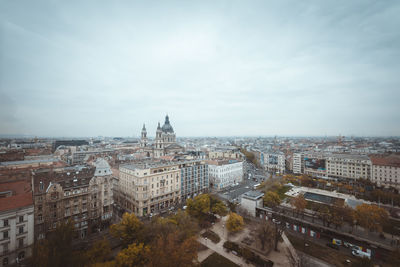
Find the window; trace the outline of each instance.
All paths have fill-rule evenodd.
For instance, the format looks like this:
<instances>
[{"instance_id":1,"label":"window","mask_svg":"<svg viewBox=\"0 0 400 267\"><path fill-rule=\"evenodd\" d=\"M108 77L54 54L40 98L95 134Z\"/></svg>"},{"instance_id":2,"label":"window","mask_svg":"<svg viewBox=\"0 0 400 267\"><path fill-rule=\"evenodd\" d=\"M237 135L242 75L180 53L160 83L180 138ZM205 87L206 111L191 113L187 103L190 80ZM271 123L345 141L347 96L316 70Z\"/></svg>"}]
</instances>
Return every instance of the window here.
<instances>
[{"instance_id":1,"label":"window","mask_svg":"<svg viewBox=\"0 0 400 267\"><path fill-rule=\"evenodd\" d=\"M20 235L21 234L24 232L24 227L23 226L19 227L19 231L18 229Z\"/></svg>"},{"instance_id":2,"label":"window","mask_svg":"<svg viewBox=\"0 0 400 267\"><path fill-rule=\"evenodd\" d=\"M3 226L5 227L9 225L8 219L4 219L3 222Z\"/></svg>"},{"instance_id":3,"label":"window","mask_svg":"<svg viewBox=\"0 0 400 267\"><path fill-rule=\"evenodd\" d=\"M23 216L19 216L19 223L22 223L24 221L24 217Z\"/></svg>"},{"instance_id":4,"label":"window","mask_svg":"<svg viewBox=\"0 0 400 267\"><path fill-rule=\"evenodd\" d=\"M8 252L8 243L4 243L6 244L3 244L3 252L6 253Z\"/></svg>"},{"instance_id":5,"label":"window","mask_svg":"<svg viewBox=\"0 0 400 267\"><path fill-rule=\"evenodd\" d=\"M3 266L7 266L8 264L8 258L3 258Z\"/></svg>"},{"instance_id":6,"label":"window","mask_svg":"<svg viewBox=\"0 0 400 267\"><path fill-rule=\"evenodd\" d=\"M20 238L19 240L18 238L18 244L19 248L22 248L24 245L24 238Z\"/></svg>"},{"instance_id":7,"label":"window","mask_svg":"<svg viewBox=\"0 0 400 267\"><path fill-rule=\"evenodd\" d=\"M43 191L44 189L44 183L41 181L40 180L39 187L40 191Z\"/></svg>"},{"instance_id":8,"label":"window","mask_svg":"<svg viewBox=\"0 0 400 267\"><path fill-rule=\"evenodd\" d=\"M38 207L38 211L42 211L42 205L39 205Z\"/></svg>"},{"instance_id":9,"label":"window","mask_svg":"<svg viewBox=\"0 0 400 267\"><path fill-rule=\"evenodd\" d=\"M4 231L3 234L3 239L9 238L8 237L8 231Z\"/></svg>"},{"instance_id":10,"label":"window","mask_svg":"<svg viewBox=\"0 0 400 267\"><path fill-rule=\"evenodd\" d=\"M26 252L22 251L18 254L18 259L20 260L24 259L25 255L25 253Z\"/></svg>"}]
</instances>

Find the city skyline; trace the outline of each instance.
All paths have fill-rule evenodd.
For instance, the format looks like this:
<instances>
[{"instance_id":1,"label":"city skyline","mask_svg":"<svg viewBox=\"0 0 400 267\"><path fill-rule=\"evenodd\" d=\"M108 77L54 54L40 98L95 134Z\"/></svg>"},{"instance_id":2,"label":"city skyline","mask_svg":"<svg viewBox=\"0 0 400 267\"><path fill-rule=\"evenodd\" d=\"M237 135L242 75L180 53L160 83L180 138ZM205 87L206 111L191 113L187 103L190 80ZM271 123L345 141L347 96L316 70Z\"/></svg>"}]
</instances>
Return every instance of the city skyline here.
<instances>
[{"instance_id":1,"label":"city skyline","mask_svg":"<svg viewBox=\"0 0 400 267\"><path fill-rule=\"evenodd\" d=\"M136 2L103 3L87 2L77 4L47 1L1 1L0 6L1 21L0 70L0 135L18 135L63 137L115 136L139 137L144 122L150 137L154 135L158 122L163 123L165 114L169 115L177 137L209 136L400 136L399 77L400 36L398 32L400 3L393 1L376 2L370 1L299 2L295 1L264 2L208 1L193 3L167 1L148 5Z\"/></svg>"}]
</instances>

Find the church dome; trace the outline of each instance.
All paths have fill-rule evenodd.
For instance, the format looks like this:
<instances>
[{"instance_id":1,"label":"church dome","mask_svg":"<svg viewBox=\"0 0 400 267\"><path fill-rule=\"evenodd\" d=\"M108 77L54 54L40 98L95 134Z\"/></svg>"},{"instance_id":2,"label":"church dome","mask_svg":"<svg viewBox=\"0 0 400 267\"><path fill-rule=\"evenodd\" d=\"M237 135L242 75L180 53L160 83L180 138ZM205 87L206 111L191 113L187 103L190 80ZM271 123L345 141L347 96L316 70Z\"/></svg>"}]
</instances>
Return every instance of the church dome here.
<instances>
[{"instance_id":1,"label":"church dome","mask_svg":"<svg viewBox=\"0 0 400 267\"><path fill-rule=\"evenodd\" d=\"M174 133L174 131L171 125L170 124L168 114L165 119L165 122L163 126L162 127L162 131L166 133Z\"/></svg>"}]
</instances>

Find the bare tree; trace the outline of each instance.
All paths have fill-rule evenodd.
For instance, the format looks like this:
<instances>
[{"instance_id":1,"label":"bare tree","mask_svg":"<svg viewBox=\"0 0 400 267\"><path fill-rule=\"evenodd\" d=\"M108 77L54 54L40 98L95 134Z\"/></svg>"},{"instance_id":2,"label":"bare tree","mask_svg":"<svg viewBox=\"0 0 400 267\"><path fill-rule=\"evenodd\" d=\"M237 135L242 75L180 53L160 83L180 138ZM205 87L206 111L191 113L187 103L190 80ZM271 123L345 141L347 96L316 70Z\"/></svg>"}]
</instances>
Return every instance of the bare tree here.
<instances>
[{"instance_id":1,"label":"bare tree","mask_svg":"<svg viewBox=\"0 0 400 267\"><path fill-rule=\"evenodd\" d=\"M261 245L261 249L264 251L266 243L268 245L267 248L268 251L273 246L275 238L275 231L274 226L269 222L265 221L258 225L258 226L256 231L258 240L260 241Z\"/></svg>"}]
</instances>

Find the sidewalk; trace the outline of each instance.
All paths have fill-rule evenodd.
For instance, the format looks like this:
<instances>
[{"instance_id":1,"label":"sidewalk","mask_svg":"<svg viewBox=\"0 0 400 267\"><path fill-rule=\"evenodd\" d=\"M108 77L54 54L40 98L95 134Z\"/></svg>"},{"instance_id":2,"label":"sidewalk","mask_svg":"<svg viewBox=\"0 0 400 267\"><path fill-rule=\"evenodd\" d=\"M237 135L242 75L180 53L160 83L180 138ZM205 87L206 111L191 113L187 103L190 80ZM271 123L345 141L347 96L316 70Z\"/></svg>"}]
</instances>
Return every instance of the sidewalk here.
<instances>
[{"instance_id":1,"label":"sidewalk","mask_svg":"<svg viewBox=\"0 0 400 267\"><path fill-rule=\"evenodd\" d=\"M226 252L222 246L224 241L221 238L221 240L218 244L214 244L211 240L206 240L202 237L199 237L198 240L199 242L207 247L212 250L224 257L230 260L240 266L246 267L250 267L255 266L251 264L247 264L242 258L235 255L231 253Z\"/></svg>"},{"instance_id":2,"label":"sidewalk","mask_svg":"<svg viewBox=\"0 0 400 267\"><path fill-rule=\"evenodd\" d=\"M202 244L224 257L239 265L240 266L255 266L249 263L246 263L244 259L233 254L229 252L226 252L224 248L223 247L224 242L227 240L227 231L224 226L228 217L229 216L224 216L226 217L221 217L219 221L213 225L210 229L211 230L220 236L221 239L219 243L215 244L211 240L207 240L199 235L198 241ZM242 235L246 234L244 229L244 231L240 233L234 238L230 239L232 241L239 239ZM205 232L205 230L202 230L201 233Z\"/></svg>"}]
</instances>

